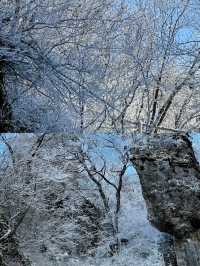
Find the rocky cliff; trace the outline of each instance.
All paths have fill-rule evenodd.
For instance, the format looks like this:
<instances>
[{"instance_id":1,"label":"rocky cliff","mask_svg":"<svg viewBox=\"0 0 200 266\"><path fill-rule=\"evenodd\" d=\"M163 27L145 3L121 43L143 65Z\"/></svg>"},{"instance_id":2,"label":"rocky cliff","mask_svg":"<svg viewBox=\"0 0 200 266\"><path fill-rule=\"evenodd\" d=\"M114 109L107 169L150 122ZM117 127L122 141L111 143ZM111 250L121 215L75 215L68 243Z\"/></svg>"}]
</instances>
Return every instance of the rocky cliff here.
<instances>
[{"instance_id":1,"label":"rocky cliff","mask_svg":"<svg viewBox=\"0 0 200 266\"><path fill-rule=\"evenodd\" d=\"M158 229L163 232L171 234L175 239L175 246L178 266L196 266L200 265L199 239L200 219L200 169L193 150L191 141L187 135L162 135L160 136L143 138L137 146L131 150L131 160L136 168L142 185L143 195L147 205L149 221Z\"/></svg>"}]
</instances>

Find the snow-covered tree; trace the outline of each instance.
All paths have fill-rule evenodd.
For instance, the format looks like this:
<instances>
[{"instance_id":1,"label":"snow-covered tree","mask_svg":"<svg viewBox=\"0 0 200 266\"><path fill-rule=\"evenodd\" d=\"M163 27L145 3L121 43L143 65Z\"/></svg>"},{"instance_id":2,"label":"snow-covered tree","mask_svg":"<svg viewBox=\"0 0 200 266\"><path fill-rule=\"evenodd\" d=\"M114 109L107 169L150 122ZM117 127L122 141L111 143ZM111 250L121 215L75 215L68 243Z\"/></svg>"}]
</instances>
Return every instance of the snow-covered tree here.
<instances>
[{"instance_id":1,"label":"snow-covered tree","mask_svg":"<svg viewBox=\"0 0 200 266\"><path fill-rule=\"evenodd\" d=\"M4 243L8 243L11 235L17 239L20 247L24 254L31 261L39 265L43 264L52 265L56 262L60 265L73 264L73 260L81 262L81 256L86 256L89 265L95 262L100 265L104 263L111 263L112 257L116 262L122 260L128 264L134 257L136 261L144 262L151 266L151 260L160 261L160 257L157 247L156 240L158 236L148 224L144 204L138 182L134 180L135 173L128 162L126 146L129 141L113 135L91 135L86 138L81 138L75 135L63 134L10 134L1 136L5 155L0 172L0 182L1 192L0 203L1 219L3 209L7 224L0 233L0 237L5 239ZM0 252L4 245L0 238ZM142 247L140 251L138 245L138 240ZM81 160L84 153L85 160ZM0 228L3 224L0 220ZM105 260L100 257L104 256ZM90 258L93 262L89 262Z\"/></svg>"}]
</instances>

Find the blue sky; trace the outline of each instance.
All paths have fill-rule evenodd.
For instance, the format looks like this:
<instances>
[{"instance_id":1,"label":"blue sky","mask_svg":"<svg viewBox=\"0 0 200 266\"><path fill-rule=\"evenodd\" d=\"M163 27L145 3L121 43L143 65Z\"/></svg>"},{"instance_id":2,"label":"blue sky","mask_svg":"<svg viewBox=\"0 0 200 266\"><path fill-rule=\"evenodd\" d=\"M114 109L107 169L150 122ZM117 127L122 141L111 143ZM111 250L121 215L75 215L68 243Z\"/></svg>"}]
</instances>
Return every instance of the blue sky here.
<instances>
[{"instance_id":1,"label":"blue sky","mask_svg":"<svg viewBox=\"0 0 200 266\"><path fill-rule=\"evenodd\" d=\"M4 153L3 152L5 149L5 143L4 145L1 141L0 143L0 153Z\"/></svg>"},{"instance_id":2,"label":"blue sky","mask_svg":"<svg viewBox=\"0 0 200 266\"><path fill-rule=\"evenodd\" d=\"M191 133L190 135L192 142L193 148L195 152L196 157L200 164L200 133Z\"/></svg>"},{"instance_id":3,"label":"blue sky","mask_svg":"<svg viewBox=\"0 0 200 266\"><path fill-rule=\"evenodd\" d=\"M0 136L0 154L1 154L5 151L6 147L6 146L3 142ZM9 139L10 139L16 136L16 134L14 133L5 133L7 134L2 134L4 138Z\"/></svg>"}]
</instances>

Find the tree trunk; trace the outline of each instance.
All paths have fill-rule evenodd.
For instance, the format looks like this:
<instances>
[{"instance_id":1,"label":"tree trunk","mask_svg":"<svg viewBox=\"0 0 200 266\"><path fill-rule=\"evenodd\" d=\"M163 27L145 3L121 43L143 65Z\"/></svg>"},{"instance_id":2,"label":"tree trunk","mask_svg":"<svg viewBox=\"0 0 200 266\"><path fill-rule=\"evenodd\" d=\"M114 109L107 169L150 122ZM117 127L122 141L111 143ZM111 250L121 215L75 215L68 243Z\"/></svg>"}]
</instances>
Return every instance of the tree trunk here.
<instances>
[{"instance_id":1,"label":"tree trunk","mask_svg":"<svg viewBox=\"0 0 200 266\"><path fill-rule=\"evenodd\" d=\"M0 241L0 266L29 266L31 265L30 261L26 258L25 257L20 250L17 239L14 235L12 235ZM7 231L8 219L8 212L9 214L8 209L1 206L0 207L0 238L5 235L6 231Z\"/></svg>"},{"instance_id":2,"label":"tree trunk","mask_svg":"<svg viewBox=\"0 0 200 266\"><path fill-rule=\"evenodd\" d=\"M174 239L174 249L176 254L178 266L200 266L200 207L200 167L195 157L191 142L188 135L160 135L155 138L151 137L142 138L139 148L133 148L131 152L132 156L131 160L135 167L140 178L143 194L147 207L149 221L160 231L170 234Z\"/></svg>"},{"instance_id":3,"label":"tree trunk","mask_svg":"<svg viewBox=\"0 0 200 266\"><path fill-rule=\"evenodd\" d=\"M5 72L4 74L5 63L1 61L0 62L0 133L5 132L12 131L12 112L10 104L8 103L5 91L5 86L4 88L5 82L4 78Z\"/></svg>"}]
</instances>

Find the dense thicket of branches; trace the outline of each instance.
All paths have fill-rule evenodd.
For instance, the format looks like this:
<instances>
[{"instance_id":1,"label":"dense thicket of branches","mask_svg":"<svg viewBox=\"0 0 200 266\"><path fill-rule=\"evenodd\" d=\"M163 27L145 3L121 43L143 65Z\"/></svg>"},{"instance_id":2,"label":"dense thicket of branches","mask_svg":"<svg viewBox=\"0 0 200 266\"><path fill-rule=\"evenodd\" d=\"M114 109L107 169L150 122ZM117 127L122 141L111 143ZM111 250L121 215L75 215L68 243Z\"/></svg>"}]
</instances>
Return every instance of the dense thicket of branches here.
<instances>
[{"instance_id":1,"label":"dense thicket of branches","mask_svg":"<svg viewBox=\"0 0 200 266\"><path fill-rule=\"evenodd\" d=\"M126 1L94 0L81 0L71 1L61 0L53 1L21 0L9 1L5 0L0 3L1 14L0 19L0 89L3 101L0 105L2 126L0 131L67 131L76 129L80 131L113 129L118 132L123 132L130 128L145 131L157 131L159 127L167 127L178 129L199 128L199 122L199 52L199 15L200 7L198 1L193 0L159 1L134 1L128 5Z\"/></svg>"},{"instance_id":2,"label":"dense thicket of branches","mask_svg":"<svg viewBox=\"0 0 200 266\"><path fill-rule=\"evenodd\" d=\"M99 140L94 137L82 140L75 136L70 136L66 134L42 134L38 135L26 134L9 135L1 135L1 140L4 145L4 151L1 156L0 179L1 190L0 203L0 253L4 259L4 246L8 244L11 238L15 237L29 249L36 245L48 253L51 248L56 249L54 257L67 252L68 256L95 255L97 248L108 245L105 254L113 255L120 250L120 213L122 206L121 194L125 184L126 172L128 165L128 159L126 155L114 142L105 139L105 144L110 144L110 150L116 153L119 158L118 165L112 164L102 155L98 149Z\"/></svg>"}]
</instances>

